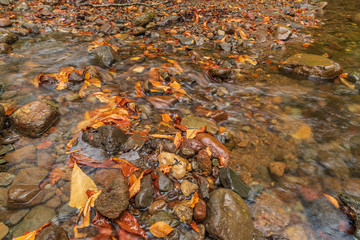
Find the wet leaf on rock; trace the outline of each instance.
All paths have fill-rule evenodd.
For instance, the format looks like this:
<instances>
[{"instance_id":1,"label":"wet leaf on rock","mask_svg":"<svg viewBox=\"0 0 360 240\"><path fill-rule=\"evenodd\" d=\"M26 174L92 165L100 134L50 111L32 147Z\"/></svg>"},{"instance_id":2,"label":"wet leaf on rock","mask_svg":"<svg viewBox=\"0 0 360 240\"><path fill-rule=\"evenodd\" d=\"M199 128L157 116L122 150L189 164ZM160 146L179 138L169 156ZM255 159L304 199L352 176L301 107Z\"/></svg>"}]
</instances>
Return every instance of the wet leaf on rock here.
<instances>
[{"instance_id":1,"label":"wet leaf on rock","mask_svg":"<svg viewBox=\"0 0 360 240\"><path fill-rule=\"evenodd\" d=\"M127 211L124 211L122 214L116 221L121 227L122 228L128 232L133 233L147 239L147 237L145 231L141 228L139 224L133 215Z\"/></svg>"},{"instance_id":2,"label":"wet leaf on rock","mask_svg":"<svg viewBox=\"0 0 360 240\"><path fill-rule=\"evenodd\" d=\"M137 178L135 182L130 186L129 191L130 195L130 199L136 195L140 190L141 184L141 180L144 176L146 174L151 172L153 170L149 169L146 169L148 170L144 170L139 177L140 178Z\"/></svg>"},{"instance_id":3,"label":"wet leaf on rock","mask_svg":"<svg viewBox=\"0 0 360 240\"><path fill-rule=\"evenodd\" d=\"M71 185L70 189L71 189L69 206L76 208L81 208L88 200L87 190L88 191L90 190L97 191L97 187L93 180L89 177L80 169L76 163L74 163L74 166L71 177Z\"/></svg>"},{"instance_id":4,"label":"wet leaf on rock","mask_svg":"<svg viewBox=\"0 0 360 240\"><path fill-rule=\"evenodd\" d=\"M43 229L51 225L53 223L49 222L51 223L47 223L41 226L41 227L34 231L26 233L23 235L19 237L13 239L16 240L35 240L35 238L37 234L38 233Z\"/></svg>"},{"instance_id":5,"label":"wet leaf on rock","mask_svg":"<svg viewBox=\"0 0 360 240\"><path fill-rule=\"evenodd\" d=\"M163 222L160 221L153 224L149 229L150 231L155 237L162 238L166 236L171 233L174 229L169 225L167 223Z\"/></svg>"}]
</instances>

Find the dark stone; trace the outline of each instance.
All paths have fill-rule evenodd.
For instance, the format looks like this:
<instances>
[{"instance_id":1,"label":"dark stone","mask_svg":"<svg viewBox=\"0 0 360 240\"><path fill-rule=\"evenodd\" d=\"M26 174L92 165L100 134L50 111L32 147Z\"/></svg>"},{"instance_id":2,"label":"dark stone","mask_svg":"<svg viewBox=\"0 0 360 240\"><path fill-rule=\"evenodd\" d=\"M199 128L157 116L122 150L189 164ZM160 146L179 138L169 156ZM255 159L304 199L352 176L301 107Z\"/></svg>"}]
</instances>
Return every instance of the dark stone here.
<instances>
[{"instance_id":1,"label":"dark stone","mask_svg":"<svg viewBox=\"0 0 360 240\"><path fill-rule=\"evenodd\" d=\"M69 82L78 83L83 81L84 80L83 76L82 76L76 72L74 71L70 73L69 78Z\"/></svg>"},{"instance_id":2,"label":"dark stone","mask_svg":"<svg viewBox=\"0 0 360 240\"><path fill-rule=\"evenodd\" d=\"M152 13L147 12L147 13L142 14L135 18L132 23L134 26L138 26L145 27L148 23L152 22L154 18L154 14Z\"/></svg>"},{"instance_id":3,"label":"dark stone","mask_svg":"<svg viewBox=\"0 0 360 240\"><path fill-rule=\"evenodd\" d=\"M157 222L161 221L166 223L172 227L172 228L176 228L180 223L173 215L168 212L164 211L160 211L152 216L152 217L147 220L147 224L151 226L152 225Z\"/></svg>"},{"instance_id":4,"label":"dark stone","mask_svg":"<svg viewBox=\"0 0 360 240\"><path fill-rule=\"evenodd\" d=\"M132 32L134 36L137 36L144 35L146 31L147 30L143 27L135 27Z\"/></svg>"},{"instance_id":5,"label":"dark stone","mask_svg":"<svg viewBox=\"0 0 360 240\"><path fill-rule=\"evenodd\" d=\"M157 171L156 173L158 176L158 182L159 190L163 192L173 191L172 190L174 189L174 185L171 179L166 176L165 174L160 171Z\"/></svg>"},{"instance_id":6,"label":"dark stone","mask_svg":"<svg viewBox=\"0 0 360 240\"><path fill-rule=\"evenodd\" d=\"M7 43L7 44L11 44L18 40L18 36L16 34L9 31L4 30L0 30L0 42Z\"/></svg>"},{"instance_id":7,"label":"dark stone","mask_svg":"<svg viewBox=\"0 0 360 240\"><path fill-rule=\"evenodd\" d=\"M13 128L14 128L20 133L27 136L32 137L38 137L52 126L58 119L60 115L57 108L47 103L42 101L36 100L25 105L19 108L14 112L10 116L10 122Z\"/></svg>"},{"instance_id":8,"label":"dark stone","mask_svg":"<svg viewBox=\"0 0 360 240\"><path fill-rule=\"evenodd\" d=\"M172 24L179 23L177 22L181 21L181 17L175 15L172 15L168 16L164 19L158 23L158 25L164 27Z\"/></svg>"},{"instance_id":9,"label":"dark stone","mask_svg":"<svg viewBox=\"0 0 360 240\"><path fill-rule=\"evenodd\" d=\"M8 203L9 207L13 209L20 208L24 208L37 205L41 202L44 196L44 192L42 191L38 185L17 185L10 187L8 193Z\"/></svg>"},{"instance_id":10,"label":"dark stone","mask_svg":"<svg viewBox=\"0 0 360 240\"><path fill-rule=\"evenodd\" d=\"M40 29L39 29L38 25L30 23L22 22L20 26L25 29L29 31L31 34L35 34L35 35L40 33Z\"/></svg>"},{"instance_id":11,"label":"dark stone","mask_svg":"<svg viewBox=\"0 0 360 240\"><path fill-rule=\"evenodd\" d=\"M241 180L240 176L234 171L231 169L227 167L222 167L219 172L219 176L221 183L224 187L232 190L240 195L241 197L246 198L248 197L250 191L250 187L245 183Z\"/></svg>"},{"instance_id":12,"label":"dark stone","mask_svg":"<svg viewBox=\"0 0 360 240\"><path fill-rule=\"evenodd\" d=\"M207 203L207 216L205 222L206 231L214 237L219 240L252 240L253 238L254 226L252 220L250 211L245 203L239 195L232 191L227 189L220 188L211 192L209 201Z\"/></svg>"},{"instance_id":13,"label":"dark stone","mask_svg":"<svg viewBox=\"0 0 360 240\"><path fill-rule=\"evenodd\" d=\"M214 67L209 70L209 72L212 77L216 77L221 79L225 79L230 75L231 71L231 69L230 68L220 67Z\"/></svg>"},{"instance_id":14,"label":"dark stone","mask_svg":"<svg viewBox=\"0 0 360 240\"><path fill-rule=\"evenodd\" d=\"M85 131L82 136L83 141L87 142L91 145L95 147L100 147L108 153L110 154L114 154L118 152L126 141L128 137L127 136L121 129L115 126L109 126L105 125L93 130Z\"/></svg>"},{"instance_id":15,"label":"dark stone","mask_svg":"<svg viewBox=\"0 0 360 240\"><path fill-rule=\"evenodd\" d=\"M129 204L129 200L130 196L127 183L125 177L121 174L114 178L114 179L110 184L106 186L104 190L98 197L95 201L95 209L102 215L110 219L115 219L119 217L124 210L126 210Z\"/></svg>"},{"instance_id":16,"label":"dark stone","mask_svg":"<svg viewBox=\"0 0 360 240\"><path fill-rule=\"evenodd\" d=\"M194 208L194 218L196 222L201 223L205 220L206 216L206 202L204 200L200 199L199 198L198 204L197 202Z\"/></svg>"},{"instance_id":17,"label":"dark stone","mask_svg":"<svg viewBox=\"0 0 360 240\"><path fill-rule=\"evenodd\" d=\"M5 111L4 107L0 104L0 132L1 132L4 126L5 120ZM0 47L1 48L1 44ZM1 52L1 49L0 50Z\"/></svg>"},{"instance_id":18,"label":"dark stone","mask_svg":"<svg viewBox=\"0 0 360 240\"><path fill-rule=\"evenodd\" d=\"M164 144L164 149L162 149L166 152L175 153L177 149L176 150L176 145L172 142L168 142Z\"/></svg>"},{"instance_id":19,"label":"dark stone","mask_svg":"<svg viewBox=\"0 0 360 240\"><path fill-rule=\"evenodd\" d=\"M311 78L328 79L332 79L340 75L343 71L340 65L329 59L325 57L311 54L295 54L284 61L283 65L283 69L290 72L300 75L306 76Z\"/></svg>"},{"instance_id":20,"label":"dark stone","mask_svg":"<svg viewBox=\"0 0 360 240\"><path fill-rule=\"evenodd\" d=\"M69 240L67 232L62 228L61 227L54 224L43 229L36 235L35 240Z\"/></svg>"},{"instance_id":21,"label":"dark stone","mask_svg":"<svg viewBox=\"0 0 360 240\"><path fill-rule=\"evenodd\" d=\"M146 175L145 175L143 179L141 181L141 186L140 190L135 196L135 206L140 209L146 208L150 206L153 200L154 190L152 185L152 181L151 176L150 174Z\"/></svg>"},{"instance_id":22,"label":"dark stone","mask_svg":"<svg viewBox=\"0 0 360 240\"><path fill-rule=\"evenodd\" d=\"M211 160L206 150L200 150L198 154L196 156L196 160L198 164L201 171L205 172L205 175L210 175L212 171L212 165Z\"/></svg>"},{"instance_id":23,"label":"dark stone","mask_svg":"<svg viewBox=\"0 0 360 240\"><path fill-rule=\"evenodd\" d=\"M146 140L142 135L136 134L132 135L131 135L124 144L124 149L125 151L129 151L132 150L137 151L141 150L145 143L146 143Z\"/></svg>"},{"instance_id":24,"label":"dark stone","mask_svg":"<svg viewBox=\"0 0 360 240\"><path fill-rule=\"evenodd\" d=\"M107 46L100 46L95 49L94 54L95 52L94 64L99 66L102 67L111 67L111 65L117 61L120 61L121 59L111 46L105 45Z\"/></svg>"}]
</instances>

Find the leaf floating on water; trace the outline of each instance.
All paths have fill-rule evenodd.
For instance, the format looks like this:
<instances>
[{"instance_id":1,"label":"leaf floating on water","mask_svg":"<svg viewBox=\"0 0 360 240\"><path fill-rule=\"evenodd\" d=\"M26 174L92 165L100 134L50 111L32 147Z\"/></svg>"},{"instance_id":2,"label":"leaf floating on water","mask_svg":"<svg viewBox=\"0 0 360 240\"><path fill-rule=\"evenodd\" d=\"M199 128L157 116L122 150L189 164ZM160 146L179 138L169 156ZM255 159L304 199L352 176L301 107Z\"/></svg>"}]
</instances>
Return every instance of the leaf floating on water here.
<instances>
[{"instance_id":1,"label":"leaf floating on water","mask_svg":"<svg viewBox=\"0 0 360 240\"><path fill-rule=\"evenodd\" d=\"M115 220L121 227L122 228L128 232L133 233L142 237L146 239L148 239L145 232L140 226L138 222L134 216L130 213L128 211L124 211L119 218Z\"/></svg>"},{"instance_id":2,"label":"leaf floating on water","mask_svg":"<svg viewBox=\"0 0 360 240\"><path fill-rule=\"evenodd\" d=\"M156 237L160 238L164 237L168 235L174 230L171 226L164 222L162 222L160 221L153 224L149 229L152 234Z\"/></svg>"},{"instance_id":3,"label":"leaf floating on water","mask_svg":"<svg viewBox=\"0 0 360 240\"><path fill-rule=\"evenodd\" d=\"M88 195L85 193L89 190L98 191L96 185L91 178L86 175L77 165L75 162L71 177L70 194L70 201L68 205L75 208L81 208L88 200Z\"/></svg>"}]
</instances>

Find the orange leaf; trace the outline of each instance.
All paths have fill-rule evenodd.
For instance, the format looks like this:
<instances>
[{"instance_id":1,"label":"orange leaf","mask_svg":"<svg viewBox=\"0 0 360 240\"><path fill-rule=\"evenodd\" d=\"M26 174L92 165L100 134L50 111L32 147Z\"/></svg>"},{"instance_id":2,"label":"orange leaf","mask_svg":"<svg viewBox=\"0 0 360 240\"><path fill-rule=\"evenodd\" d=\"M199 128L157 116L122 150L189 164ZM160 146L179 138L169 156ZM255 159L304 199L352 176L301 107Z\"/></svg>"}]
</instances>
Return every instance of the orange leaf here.
<instances>
[{"instance_id":1,"label":"orange leaf","mask_svg":"<svg viewBox=\"0 0 360 240\"><path fill-rule=\"evenodd\" d=\"M171 121L171 117L167 114L162 114L162 120L167 123L169 123Z\"/></svg>"},{"instance_id":2,"label":"orange leaf","mask_svg":"<svg viewBox=\"0 0 360 240\"><path fill-rule=\"evenodd\" d=\"M50 172L49 177L51 186L53 186L57 181L61 179L63 173L61 169L57 168L55 168Z\"/></svg>"},{"instance_id":3,"label":"orange leaf","mask_svg":"<svg viewBox=\"0 0 360 240\"><path fill-rule=\"evenodd\" d=\"M327 194L323 194L327 199L330 203L338 209L339 209L339 205L337 200L333 197Z\"/></svg>"},{"instance_id":4,"label":"orange leaf","mask_svg":"<svg viewBox=\"0 0 360 240\"><path fill-rule=\"evenodd\" d=\"M38 233L43 229L51 225L52 223L51 221L50 223L46 223L36 230L28 233L26 233L23 235L19 237L13 239L16 240L34 240L37 233Z\"/></svg>"},{"instance_id":5,"label":"orange leaf","mask_svg":"<svg viewBox=\"0 0 360 240\"><path fill-rule=\"evenodd\" d=\"M199 233L199 229L195 221L194 221L189 225L198 233Z\"/></svg>"},{"instance_id":6,"label":"orange leaf","mask_svg":"<svg viewBox=\"0 0 360 240\"><path fill-rule=\"evenodd\" d=\"M41 142L41 143L37 145L36 149L46 149L50 147L53 143L52 141L48 140L47 141Z\"/></svg>"},{"instance_id":7,"label":"orange leaf","mask_svg":"<svg viewBox=\"0 0 360 240\"><path fill-rule=\"evenodd\" d=\"M220 127L219 132L219 134L226 132L226 128L222 127Z\"/></svg>"},{"instance_id":8,"label":"orange leaf","mask_svg":"<svg viewBox=\"0 0 360 240\"><path fill-rule=\"evenodd\" d=\"M140 190L141 184L141 180L144 176L146 174L152 171L151 169L146 169L148 170L144 170L139 177L135 182L129 189L130 197L130 199L136 195Z\"/></svg>"},{"instance_id":9,"label":"orange leaf","mask_svg":"<svg viewBox=\"0 0 360 240\"><path fill-rule=\"evenodd\" d=\"M174 166L164 165L157 168L159 169L159 170L165 174L169 173L172 169L173 167Z\"/></svg>"},{"instance_id":10,"label":"orange leaf","mask_svg":"<svg viewBox=\"0 0 360 240\"><path fill-rule=\"evenodd\" d=\"M148 136L152 137L166 139L173 140L174 138L174 137L170 135L156 134L151 134Z\"/></svg>"},{"instance_id":11,"label":"orange leaf","mask_svg":"<svg viewBox=\"0 0 360 240\"><path fill-rule=\"evenodd\" d=\"M198 202L199 201L199 197L197 192L195 192L195 193L190 200L190 202L189 207L194 208L195 206Z\"/></svg>"},{"instance_id":12,"label":"orange leaf","mask_svg":"<svg viewBox=\"0 0 360 240\"><path fill-rule=\"evenodd\" d=\"M222 165L223 166L227 166L228 164L228 160L222 156L219 156L221 166Z\"/></svg>"},{"instance_id":13,"label":"orange leaf","mask_svg":"<svg viewBox=\"0 0 360 240\"><path fill-rule=\"evenodd\" d=\"M145 231L141 228L139 224L133 215L127 211L124 211L122 214L116 221L121 227L122 228L128 232L133 233L147 239L147 237Z\"/></svg>"},{"instance_id":14,"label":"orange leaf","mask_svg":"<svg viewBox=\"0 0 360 240\"><path fill-rule=\"evenodd\" d=\"M171 233L174 229L166 223L161 221L153 224L149 229L150 231L155 237L162 238L166 236Z\"/></svg>"},{"instance_id":15,"label":"orange leaf","mask_svg":"<svg viewBox=\"0 0 360 240\"><path fill-rule=\"evenodd\" d=\"M174 143L176 147L176 149L178 149L180 145L183 140L183 138L180 131L178 131L175 136L174 141Z\"/></svg>"}]
</instances>

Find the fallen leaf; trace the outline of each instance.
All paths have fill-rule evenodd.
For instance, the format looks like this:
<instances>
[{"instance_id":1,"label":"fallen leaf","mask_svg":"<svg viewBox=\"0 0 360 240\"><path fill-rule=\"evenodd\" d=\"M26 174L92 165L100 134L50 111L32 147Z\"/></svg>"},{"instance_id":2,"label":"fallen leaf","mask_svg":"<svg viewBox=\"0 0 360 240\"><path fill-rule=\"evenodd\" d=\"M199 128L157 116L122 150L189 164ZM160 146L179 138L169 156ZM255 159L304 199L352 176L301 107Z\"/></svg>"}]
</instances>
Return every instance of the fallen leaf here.
<instances>
[{"instance_id":1,"label":"fallen leaf","mask_svg":"<svg viewBox=\"0 0 360 240\"><path fill-rule=\"evenodd\" d=\"M119 218L115 220L121 227L122 228L128 232L133 233L142 237L146 239L148 239L144 230L142 229L137 221L133 215L127 211L124 211Z\"/></svg>"},{"instance_id":2,"label":"fallen leaf","mask_svg":"<svg viewBox=\"0 0 360 240\"><path fill-rule=\"evenodd\" d=\"M198 233L199 233L199 229L195 221L194 221L189 225Z\"/></svg>"},{"instance_id":3,"label":"fallen leaf","mask_svg":"<svg viewBox=\"0 0 360 240\"><path fill-rule=\"evenodd\" d=\"M51 186L52 186L58 181L61 179L63 173L61 169L57 168L55 168L50 172L49 177L49 178Z\"/></svg>"},{"instance_id":4,"label":"fallen leaf","mask_svg":"<svg viewBox=\"0 0 360 240\"><path fill-rule=\"evenodd\" d=\"M171 226L164 222L159 221L159 222L154 223L149 229L150 231L155 237L162 238L166 236L171 233L174 229Z\"/></svg>"},{"instance_id":5,"label":"fallen leaf","mask_svg":"<svg viewBox=\"0 0 360 240\"><path fill-rule=\"evenodd\" d=\"M196 191L195 193L190 200L189 205L189 207L194 208L197 203L198 203L199 199L198 193Z\"/></svg>"},{"instance_id":6,"label":"fallen leaf","mask_svg":"<svg viewBox=\"0 0 360 240\"><path fill-rule=\"evenodd\" d=\"M171 121L171 117L167 114L162 114L162 120L167 123L169 123Z\"/></svg>"},{"instance_id":7,"label":"fallen leaf","mask_svg":"<svg viewBox=\"0 0 360 240\"><path fill-rule=\"evenodd\" d=\"M129 191L130 195L130 199L136 195L140 190L141 183L141 179L145 176L144 175L152 171L151 169L146 169L148 170L144 170L139 177L135 182L135 183L130 186Z\"/></svg>"},{"instance_id":8,"label":"fallen leaf","mask_svg":"<svg viewBox=\"0 0 360 240\"><path fill-rule=\"evenodd\" d=\"M88 195L85 193L89 190L97 191L97 187L90 177L89 177L78 167L76 163L74 163L74 166L71 177L70 194L70 201L68 205L75 208L81 208L88 200Z\"/></svg>"},{"instance_id":9,"label":"fallen leaf","mask_svg":"<svg viewBox=\"0 0 360 240\"><path fill-rule=\"evenodd\" d=\"M174 137L170 135L156 134L151 134L148 136L152 137L165 139L174 140Z\"/></svg>"},{"instance_id":10,"label":"fallen leaf","mask_svg":"<svg viewBox=\"0 0 360 240\"><path fill-rule=\"evenodd\" d=\"M337 200L333 197L327 194L323 194L327 199L330 203L338 209L339 209L339 204Z\"/></svg>"},{"instance_id":11,"label":"fallen leaf","mask_svg":"<svg viewBox=\"0 0 360 240\"><path fill-rule=\"evenodd\" d=\"M173 141L176 147L176 149L178 149L180 145L183 140L183 138L180 131L178 131L175 136L174 140Z\"/></svg>"},{"instance_id":12,"label":"fallen leaf","mask_svg":"<svg viewBox=\"0 0 360 240\"><path fill-rule=\"evenodd\" d=\"M14 240L35 240L36 234L40 232L43 229L51 225L52 223L51 221L50 223L46 223L36 230L31 232L26 233L22 236L12 239Z\"/></svg>"}]
</instances>

